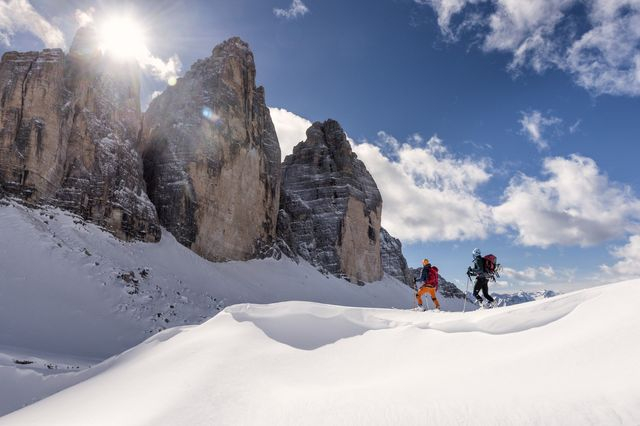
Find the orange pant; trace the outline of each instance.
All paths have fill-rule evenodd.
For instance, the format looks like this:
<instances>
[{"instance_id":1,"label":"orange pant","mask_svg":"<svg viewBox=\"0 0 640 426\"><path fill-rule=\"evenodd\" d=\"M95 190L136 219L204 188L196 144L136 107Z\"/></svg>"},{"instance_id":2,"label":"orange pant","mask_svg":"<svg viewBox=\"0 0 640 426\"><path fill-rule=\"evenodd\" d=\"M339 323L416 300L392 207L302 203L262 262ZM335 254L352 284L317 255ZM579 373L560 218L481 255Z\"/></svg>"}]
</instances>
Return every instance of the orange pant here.
<instances>
[{"instance_id":1,"label":"orange pant","mask_svg":"<svg viewBox=\"0 0 640 426\"><path fill-rule=\"evenodd\" d=\"M440 306L439 302L436 297L436 291L434 287L432 287L424 286L420 288L416 294L416 298L418 302L419 306L422 306L422 296L427 293L429 293L434 303L436 308L440 308Z\"/></svg>"}]
</instances>

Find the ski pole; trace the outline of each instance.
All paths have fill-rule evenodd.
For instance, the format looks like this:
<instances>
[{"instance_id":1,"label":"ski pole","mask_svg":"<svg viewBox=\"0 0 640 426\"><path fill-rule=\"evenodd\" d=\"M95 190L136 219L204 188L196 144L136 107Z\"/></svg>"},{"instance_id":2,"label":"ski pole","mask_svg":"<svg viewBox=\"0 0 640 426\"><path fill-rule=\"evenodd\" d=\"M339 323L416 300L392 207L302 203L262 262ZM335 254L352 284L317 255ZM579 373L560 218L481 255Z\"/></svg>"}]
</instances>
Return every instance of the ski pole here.
<instances>
[{"instance_id":1,"label":"ski pole","mask_svg":"<svg viewBox=\"0 0 640 426\"><path fill-rule=\"evenodd\" d=\"M468 275L467 274L468 279L466 285L465 294L463 306L463 313L465 313L466 309L466 305L468 294L468 288L470 280L470 276Z\"/></svg>"}]
</instances>

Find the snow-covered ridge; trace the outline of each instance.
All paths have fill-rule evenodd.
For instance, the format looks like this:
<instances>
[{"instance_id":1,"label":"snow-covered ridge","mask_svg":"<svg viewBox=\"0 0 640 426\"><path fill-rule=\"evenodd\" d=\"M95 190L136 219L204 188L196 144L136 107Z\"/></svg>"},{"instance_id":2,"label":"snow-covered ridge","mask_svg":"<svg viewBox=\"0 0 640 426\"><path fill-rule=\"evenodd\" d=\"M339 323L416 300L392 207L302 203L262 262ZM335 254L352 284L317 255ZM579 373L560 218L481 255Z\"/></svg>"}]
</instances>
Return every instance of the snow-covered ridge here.
<instances>
[{"instance_id":1,"label":"snow-covered ridge","mask_svg":"<svg viewBox=\"0 0 640 426\"><path fill-rule=\"evenodd\" d=\"M153 425L264 424L265 419L275 425L338 424L352 425L423 424L453 425L464 424L498 425L637 424L640 420L640 369L635 367L640 356L640 322L635 301L640 295L640 279L572 293L526 304L462 314L457 312L426 313L403 310L341 307L305 302L286 302L267 305L243 304L232 306L202 325L169 329L99 367L101 373L31 406L0 419L0 425L39 424L46 419L47 425Z\"/></svg>"}]
</instances>

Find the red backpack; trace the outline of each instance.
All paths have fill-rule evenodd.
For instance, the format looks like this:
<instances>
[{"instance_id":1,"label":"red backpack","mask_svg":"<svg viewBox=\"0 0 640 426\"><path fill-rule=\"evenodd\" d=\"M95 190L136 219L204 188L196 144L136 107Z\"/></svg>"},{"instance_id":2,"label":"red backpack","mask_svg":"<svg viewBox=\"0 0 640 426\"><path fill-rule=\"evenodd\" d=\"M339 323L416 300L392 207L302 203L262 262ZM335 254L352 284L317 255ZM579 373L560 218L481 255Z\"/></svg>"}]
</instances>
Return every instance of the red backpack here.
<instances>
[{"instance_id":1,"label":"red backpack","mask_svg":"<svg viewBox=\"0 0 640 426\"><path fill-rule=\"evenodd\" d=\"M496 256L492 254L489 254L483 257L483 268L485 273L488 273L492 275L496 274L497 264L497 260Z\"/></svg>"},{"instance_id":2,"label":"red backpack","mask_svg":"<svg viewBox=\"0 0 640 426\"><path fill-rule=\"evenodd\" d=\"M427 286L434 287L438 288L438 282L439 274L438 276L439 269L435 266L431 266L429 270L428 278L426 284Z\"/></svg>"}]
</instances>

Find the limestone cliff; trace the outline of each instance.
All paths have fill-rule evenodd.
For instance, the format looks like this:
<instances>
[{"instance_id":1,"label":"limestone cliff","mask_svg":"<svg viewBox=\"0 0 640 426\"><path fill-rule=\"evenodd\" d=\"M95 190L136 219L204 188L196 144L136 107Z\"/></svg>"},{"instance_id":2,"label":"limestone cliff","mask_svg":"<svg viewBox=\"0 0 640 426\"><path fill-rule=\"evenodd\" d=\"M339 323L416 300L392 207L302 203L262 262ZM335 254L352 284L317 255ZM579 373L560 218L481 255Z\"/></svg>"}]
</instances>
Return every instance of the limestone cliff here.
<instances>
[{"instance_id":1,"label":"limestone cliff","mask_svg":"<svg viewBox=\"0 0 640 426\"><path fill-rule=\"evenodd\" d=\"M413 276L411 271L408 267L407 262L402 252L402 244L400 240L393 237L383 228L381 228L380 237L381 235L381 255L382 265L384 272L392 276L402 282L410 286L413 286Z\"/></svg>"},{"instance_id":2,"label":"limestone cliff","mask_svg":"<svg viewBox=\"0 0 640 426\"><path fill-rule=\"evenodd\" d=\"M364 165L352 151L343 129L336 121L330 120L323 123L314 123L307 131L307 140L297 145L291 155L287 156L283 163L281 197L278 230L279 235L296 254L323 270L359 283L379 280L383 275L380 251L380 228L382 200L376 184Z\"/></svg>"},{"instance_id":3,"label":"limestone cliff","mask_svg":"<svg viewBox=\"0 0 640 426\"><path fill-rule=\"evenodd\" d=\"M249 259L257 255L262 244L269 243L275 238L280 182L280 148L265 100L263 88L255 86L255 67L253 55L247 44L238 38L231 38L215 48L211 57L197 61L186 75L152 102L145 115L143 130L143 145L144 171L149 195L156 206L161 223L183 244L208 259L216 261Z\"/></svg>"},{"instance_id":4,"label":"limestone cliff","mask_svg":"<svg viewBox=\"0 0 640 426\"><path fill-rule=\"evenodd\" d=\"M22 53L10 52L4 55L0 64L0 185L8 192L34 202L44 201L61 206L106 227L122 239L136 238L156 242L161 236L154 207L145 193L141 159L135 149L142 120L139 102L138 67L134 64L116 63L99 53L93 30L86 28L79 31L69 54L65 56L61 49Z\"/></svg>"},{"instance_id":5,"label":"limestone cliff","mask_svg":"<svg viewBox=\"0 0 640 426\"><path fill-rule=\"evenodd\" d=\"M41 52L8 52L3 55L0 66L0 185L8 192L35 201L43 197L51 197L59 187L63 172L63 165L66 154L66 143L70 127L70 121L66 116L64 105L68 97L64 83L65 56L62 50L54 49Z\"/></svg>"}]
</instances>

